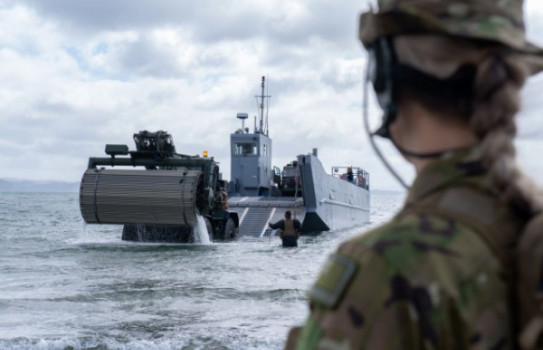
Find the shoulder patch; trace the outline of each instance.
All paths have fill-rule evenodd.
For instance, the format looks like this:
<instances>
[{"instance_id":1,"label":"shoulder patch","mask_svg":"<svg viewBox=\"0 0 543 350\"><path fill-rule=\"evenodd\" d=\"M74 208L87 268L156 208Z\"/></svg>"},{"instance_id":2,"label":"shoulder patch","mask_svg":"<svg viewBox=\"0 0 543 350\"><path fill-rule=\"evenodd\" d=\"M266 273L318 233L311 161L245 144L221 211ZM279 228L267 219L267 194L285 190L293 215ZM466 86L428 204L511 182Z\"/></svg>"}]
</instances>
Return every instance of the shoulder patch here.
<instances>
[{"instance_id":1,"label":"shoulder patch","mask_svg":"<svg viewBox=\"0 0 543 350\"><path fill-rule=\"evenodd\" d=\"M333 308L340 299L344 291L355 273L357 266L356 262L344 256L337 254L331 254L328 258L321 273L309 292L309 297L313 300L329 308Z\"/></svg>"}]
</instances>

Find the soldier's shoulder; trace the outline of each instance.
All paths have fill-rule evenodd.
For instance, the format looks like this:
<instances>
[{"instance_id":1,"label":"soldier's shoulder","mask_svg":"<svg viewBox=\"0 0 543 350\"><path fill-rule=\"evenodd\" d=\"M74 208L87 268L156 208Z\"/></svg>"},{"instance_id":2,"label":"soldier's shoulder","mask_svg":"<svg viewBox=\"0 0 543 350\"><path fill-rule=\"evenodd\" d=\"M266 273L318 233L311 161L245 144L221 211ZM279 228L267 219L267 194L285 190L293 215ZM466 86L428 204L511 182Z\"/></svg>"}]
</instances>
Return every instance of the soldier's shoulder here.
<instances>
[{"instance_id":1,"label":"soldier's shoulder","mask_svg":"<svg viewBox=\"0 0 543 350\"><path fill-rule=\"evenodd\" d=\"M435 285L447 293L454 294L459 284L477 280L478 276L499 276L502 267L490 249L474 230L458 222L434 215L410 214L395 218L390 222L349 240L341 245L336 253L330 256L321 275L312 290L339 291L324 299L317 293L311 293L312 299L324 305L332 308L338 300L337 295L342 295L349 289L359 294L371 285L373 289L385 289L393 285L407 281L422 286Z\"/></svg>"},{"instance_id":2,"label":"soldier's shoulder","mask_svg":"<svg viewBox=\"0 0 543 350\"><path fill-rule=\"evenodd\" d=\"M385 240L395 240L408 241L417 240L434 241L445 240L449 241L452 238L457 237L466 231L470 231L470 228L466 227L455 221L435 215L415 213L400 214L389 221L379 226L368 231L362 232L357 234L343 243L341 247L358 246L364 246L373 247L377 242L381 242Z\"/></svg>"},{"instance_id":3,"label":"soldier's shoulder","mask_svg":"<svg viewBox=\"0 0 543 350\"><path fill-rule=\"evenodd\" d=\"M428 259L429 255L433 259L441 257L446 258L457 258L462 257L468 259L479 256L491 257L492 253L489 248L474 229L458 221L436 215L429 215L417 213L399 215L389 222L365 233L359 234L340 245L337 253L359 260L365 255L376 255L381 257L389 263L395 263L401 266L405 260Z\"/></svg>"}]
</instances>

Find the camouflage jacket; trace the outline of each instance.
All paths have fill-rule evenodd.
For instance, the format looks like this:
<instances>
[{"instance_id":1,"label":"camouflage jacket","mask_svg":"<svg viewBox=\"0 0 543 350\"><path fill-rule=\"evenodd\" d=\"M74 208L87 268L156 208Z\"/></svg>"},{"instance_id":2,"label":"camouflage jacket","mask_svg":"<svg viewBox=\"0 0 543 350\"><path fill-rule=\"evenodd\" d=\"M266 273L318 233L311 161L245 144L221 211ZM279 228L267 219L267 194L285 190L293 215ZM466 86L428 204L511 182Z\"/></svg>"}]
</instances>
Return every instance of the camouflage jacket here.
<instances>
[{"instance_id":1,"label":"camouflage jacket","mask_svg":"<svg viewBox=\"0 0 543 350\"><path fill-rule=\"evenodd\" d=\"M304 327L291 329L285 349L339 349L430 349L434 350L489 349L513 349L513 327L507 295L510 260L515 238L524 223L510 206L502 204L489 182L481 162L478 148L449 153L427 165L417 177L408 195L404 208L387 224L343 243L336 252L330 256L309 294L311 311Z\"/></svg>"}]
</instances>

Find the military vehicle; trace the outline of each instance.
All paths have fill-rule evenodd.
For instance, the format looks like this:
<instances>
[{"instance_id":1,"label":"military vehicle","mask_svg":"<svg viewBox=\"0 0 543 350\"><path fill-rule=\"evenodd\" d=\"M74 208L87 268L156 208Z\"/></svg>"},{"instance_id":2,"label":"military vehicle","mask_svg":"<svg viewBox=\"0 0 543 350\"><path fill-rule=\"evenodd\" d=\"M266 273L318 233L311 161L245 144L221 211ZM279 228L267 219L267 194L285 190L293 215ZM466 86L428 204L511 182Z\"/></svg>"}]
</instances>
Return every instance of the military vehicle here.
<instances>
[{"instance_id":1,"label":"military vehicle","mask_svg":"<svg viewBox=\"0 0 543 350\"><path fill-rule=\"evenodd\" d=\"M123 225L122 239L132 241L193 242L199 239L203 231L213 240L227 240L236 238L239 230L239 219L237 213L226 211L226 194L224 188L225 184L219 177L219 167L213 158L185 155L176 153L172 136L164 131L151 132L141 131L133 136L136 146L136 151L129 151L127 145L107 144L104 151L110 157L91 157L80 184L80 207L84 222L92 224L118 224Z\"/></svg>"},{"instance_id":2,"label":"military vehicle","mask_svg":"<svg viewBox=\"0 0 543 350\"><path fill-rule=\"evenodd\" d=\"M238 113L237 118L241 120L241 127L230 135L231 153L231 174L228 190L229 197L228 204L229 210L238 214L240 224L239 235L262 237L272 235L272 230L268 228L268 222L275 222L284 218L284 214L288 209L302 224L302 234L342 229L361 225L368 222L370 205L369 174L361 168L354 167L352 180L348 180L347 175L339 172L348 167L334 167L331 175L325 171L318 157L317 149L313 149L312 153L298 155L295 161L285 165L282 172L276 167L272 167L272 142L268 130L268 101L270 97L265 91L265 76L261 79L261 94L256 96L259 109L259 118L255 116L253 133L245 124L248 113Z\"/></svg>"},{"instance_id":3,"label":"military vehicle","mask_svg":"<svg viewBox=\"0 0 543 350\"><path fill-rule=\"evenodd\" d=\"M298 168L297 161L292 161L284 166L280 174L279 178L280 180L276 183L280 191L282 196L301 196L302 186L301 182L301 178L298 173Z\"/></svg>"}]
</instances>

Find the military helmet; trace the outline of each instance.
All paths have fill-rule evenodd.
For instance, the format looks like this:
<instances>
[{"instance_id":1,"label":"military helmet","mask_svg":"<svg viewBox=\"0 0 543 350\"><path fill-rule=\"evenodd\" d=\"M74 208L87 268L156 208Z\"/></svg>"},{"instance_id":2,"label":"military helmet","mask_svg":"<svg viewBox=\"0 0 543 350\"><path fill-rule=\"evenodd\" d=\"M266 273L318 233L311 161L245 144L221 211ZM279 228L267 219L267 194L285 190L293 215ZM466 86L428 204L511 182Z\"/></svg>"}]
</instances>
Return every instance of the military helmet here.
<instances>
[{"instance_id":1,"label":"military helmet","mask_svg":"<svg viewBox=\"0 0 543 350\"><path fill-rule=\"evenodd\" d=\"M380 37L389 37L404 34L422 34L426 33L450 35L457 37L501 44L523 55L529 64L533 75L543 69L543 49L526 41L522 7L524 0L378 0L379 12L370 11L361 15L359 31L359 37L363 45L367 48Z\"/></svg>"}]
</instances>

